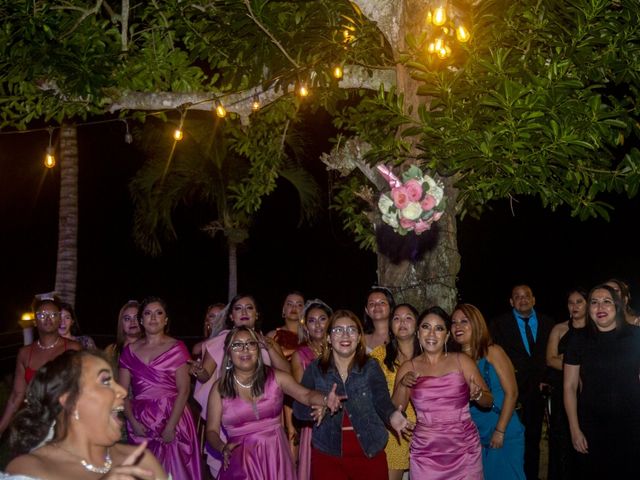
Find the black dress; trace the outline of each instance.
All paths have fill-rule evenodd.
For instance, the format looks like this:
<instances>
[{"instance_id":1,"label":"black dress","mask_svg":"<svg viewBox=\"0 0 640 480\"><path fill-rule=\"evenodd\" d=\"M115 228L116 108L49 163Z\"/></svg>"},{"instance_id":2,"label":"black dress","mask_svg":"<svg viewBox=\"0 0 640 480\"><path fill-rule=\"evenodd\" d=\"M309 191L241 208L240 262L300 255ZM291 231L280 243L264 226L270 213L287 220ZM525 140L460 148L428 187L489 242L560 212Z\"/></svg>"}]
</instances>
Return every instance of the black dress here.
<instances>
[{"instance_id":1,"label":"black dress","mask_svg":"<svg viewBox=\"0 0 640 480\"><path fill-rule=\"evenodd\" d=\"M583 474L582 478L640 478L640 328L626 325L610 332L584 332L584 335L575 335L569 340L564 358L564 364L580 366L581 389L578 396L578 416L581 429L587 440L588 454L579 455Z\"/></svg>"},{"instance_id":2,"label":"black dress","mask_svg":"<svg viewBox=\"0 0 640 480\"><path fill-rule=\"evenodd\" d=\"M577 453L573 447L567 418L563 401L563 372L550 367L549 376L551 405L550 412L550 426L548 434L549 446L548 480L571 480L578 477L577 463ZM559 354L564 355L570 340L574 335L581 334L584 328L576 329L570 319L568 323L569 329L559 340L557 349Z\"/></svg>"}]
</instances>

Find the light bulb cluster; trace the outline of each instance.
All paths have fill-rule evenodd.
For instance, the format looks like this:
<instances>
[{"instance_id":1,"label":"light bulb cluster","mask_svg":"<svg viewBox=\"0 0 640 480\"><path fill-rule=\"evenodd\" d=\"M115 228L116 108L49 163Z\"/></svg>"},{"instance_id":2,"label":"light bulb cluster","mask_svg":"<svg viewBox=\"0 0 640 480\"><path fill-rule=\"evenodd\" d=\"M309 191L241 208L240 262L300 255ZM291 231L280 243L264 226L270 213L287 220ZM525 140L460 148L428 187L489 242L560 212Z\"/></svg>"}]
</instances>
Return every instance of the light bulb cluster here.
<instances>
[{"instance_id":1,"label":"light bulb cluster","mask_svg":"<svg viewBox=\"0 0 640 480\"><path fill-rule=\"evenodd\" d=\"M442 0L435 0L428 12L426 18L426 22L432 29L432 34L426 50L430 54L434 55L441 59L446 59L451 55L452 51L453 38L455 37L459 43L465 43L469 41L471 37L470 31L460 20L457 15L453 14L446 1Z\"/></svg>"}]
</instances>

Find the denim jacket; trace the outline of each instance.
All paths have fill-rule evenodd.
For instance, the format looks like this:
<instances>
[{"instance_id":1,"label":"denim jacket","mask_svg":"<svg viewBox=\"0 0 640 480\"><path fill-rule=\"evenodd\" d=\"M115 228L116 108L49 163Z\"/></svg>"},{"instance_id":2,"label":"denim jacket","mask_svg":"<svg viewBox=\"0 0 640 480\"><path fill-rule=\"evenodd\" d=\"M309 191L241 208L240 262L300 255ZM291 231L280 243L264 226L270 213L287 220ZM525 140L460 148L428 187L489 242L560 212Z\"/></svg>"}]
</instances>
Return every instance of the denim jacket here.
<instances>
[{"instance_id":1,"label":"denim jacket","mask_svg":"<svg viewBox=\"0 0 640 480\"><path fill-rule=\"evenodd\" d=\"M344 383L335 368L330 367L325 375L319 368L318 360L313 361L306 369L301 383L306 387L328 393L335 382L337 385L336 394L348 396L343 402L344 408L336 412L333 416L328 412L319 426L313 425L312 445L324 453L335 456L342 456L342 429L343 415L346 410L359 442L366 456L371 458L385 448L388 438L388 432L385 424L389 424L389 419L395 408L391 401L385 378L378 364L374 359L368 358L362 369L355 364ZM294 401L293 414L300 420L311 421L310 408Z\"/></svg>"}]
</instances>

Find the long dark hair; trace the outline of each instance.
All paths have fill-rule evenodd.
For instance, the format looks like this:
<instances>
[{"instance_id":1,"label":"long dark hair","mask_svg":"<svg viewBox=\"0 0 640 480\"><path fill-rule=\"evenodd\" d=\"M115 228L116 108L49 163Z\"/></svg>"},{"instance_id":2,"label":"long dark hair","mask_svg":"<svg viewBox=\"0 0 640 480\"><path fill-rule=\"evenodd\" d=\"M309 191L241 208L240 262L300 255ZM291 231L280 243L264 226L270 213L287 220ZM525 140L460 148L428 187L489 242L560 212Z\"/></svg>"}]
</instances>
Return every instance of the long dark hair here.
<instances>
[{"instance_id":1,"label":"long dark hair","mask_svg":"<svg viewBox=\"0 0 640 480\"><path fill-rule=\"evenodd\" d=\"M82 370L82 359L89 357L98 357L110 365L109 359L103 352L96 350L67 350L54 359L48 362L39 369L27 388L25 405L16 415L11 424L9 434L9 444L12 451L16 456L30 451L44 440L55 421L55 441L61 441L66 437L69 423L74 412L81 388L80 381ZM59 399L66 394L67 398L63 405Z\"/></svg>"},{"instance_id":2,"label":"long dark hair","mask_svg":"<svg viewBox=\"0 0 640 480\"><path fill-rule=\"evenodd\" d=\"M70 303L60 303L59 307L61 314L64 309L70 314L72 321L69 331L70 334L74 336L80 336L81 332L77 319L75 311L73 307Z\"/></svg>"},{"instance_id":3,"label":"long dark hair","mask_svg":"<svg viewBox=\"0 0 640 480\"><path fill-rule=\"evenodd\" d=\"M243 298L247 298L251 299L254 305L255 309L255 314L256 318L254 328L256 331L260 331L260 321L259 310L257 302L254 296L250 294L246 294L242 293L235 296L229 303L227 312L227 316L225 321L225 325L227 329L233 329L235 326L232 319L232 315L233 309L235 305L239 300Z\"/></svg>"},{"instance_id":4,"label":"long dark hair","mask_svg":"<svg viewBox=\"0 0 640 480\"><path fill-rule=\"evenodd\" d=\"M389 320L389 341L385 347L386 352L384 360L384 364L391 373L395 370L399 350L398 341L392 330L393 319L397 310L401 307L405 307L411 311L416 321L416 331L413 340L413 353L411 358L415 358L420 352L420 346L417 334L417 326L418 312L415 307L407 303L402 303L395 306L391 312Z\"/></svg>"},{"instance_id":5,"label":"long dark hair","mask_svg":"<svg viewBox=\"0 0 640 480\"><path fill-rule=\"evenodd\" d=\"M369 296L375 293L380 293L384 294L389 305L390 313L395 307L395 301L393 295L389 289L385 287L380 286L376 286L371 288L367 294L365 307L364 314L364 323L363 327L364 333L369 334L374 332L374 326L372 318L368 315L367 311L367 307Z\"/></svg>"},{"instance_id":6,"label":"long dark hair","mask_svg":"<svg viewBox=\"0 0 640 480\"><path fill-rule=\"evenodd\" d=\"M231 360L231 344L239 332L246 332L250 335L252 340L260 343L255 331L245 326L235 327L227 334L224 344L224 354L221 367L218 367L224 369L219 382L219 391L222 398L233 398L237 397L237 393L234 376L234 367ZM253 377L253 384L251 389L252 397L256 398L263 394L267 376L268 367L264 365L260 348L257 350L257 363L256 370Z\"/></svg>"},{"instance_id":7,"label":"long dark hair","mask_svg":"<svg viewBox=\"0 0 640 480\"><path fill-rule=\"evenodd\" d=\"M349 372L355 363L357 365L361 368L364 366L368 358L362 323L355 313L349 310L340 309L334 312L330 318L327 325L327 333L329 337L332 329L335 325L336 321L342 318L347 318L351 320L356 324L360 337L353 360L349 366ZM326 374L330 367L335 367L331 348L325 348L322 353L319 359L319 369Z\"/></svg>"}]
</instances>

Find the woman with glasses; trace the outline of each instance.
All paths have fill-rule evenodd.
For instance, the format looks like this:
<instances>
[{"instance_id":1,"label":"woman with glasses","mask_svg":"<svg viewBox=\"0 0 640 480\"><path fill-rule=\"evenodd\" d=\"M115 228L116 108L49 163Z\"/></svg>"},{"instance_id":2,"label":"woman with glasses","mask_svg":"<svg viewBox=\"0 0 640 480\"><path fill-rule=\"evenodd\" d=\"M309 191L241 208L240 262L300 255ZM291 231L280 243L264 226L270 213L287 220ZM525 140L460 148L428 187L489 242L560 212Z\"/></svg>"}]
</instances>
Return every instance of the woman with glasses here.
<instances>
[{"instance_id":1,"label":"woman with glasses","mask_svg":"<svg viewBox=\"0 0 640 480\"><path fill-rule=\"evenodd\" d=\"M137 300L130 300L121 307L118 316L118 324L117 329L116 342L107 346L105 352L111 360L117 371L118 369L120 355L125 347L141 338L142 332L138 318L139 304Z\"/></svg>"},{"instance_id":2,"label":"woman with glasses","mask_svg":"<svg viewBox=\"0 0 640 480\"><path fill-rule=\"evenodd\" d=\"M203 346L204 356L202 361L191 362L190 373L197 381L193 394L194 398L202 407L201 413L202 419L207 420L209 394L215 382L225 371L218 368L222 363L225 351L224 343L229 331L235 327L245 326L255 331L260 342L262 361L267 365L289 372L291 367L289 363L285 358L280 348L274 340L259 333L259 314L255 298L251 295L245 294L240 294L233 298L222 315L225 315L225 329L216 336L206 341ZM213 478L216 478L221 465L222 458L217 451L206 448L207 462Z\"/></svg>"},{"instance_id":3,"label":"woman with glasses","mask_svg":"<svg viewBox=\"0 0 640 480\"><path fill-rule=\"evenodd\" d=\"M157 457L164 469L176 479L201 479L199 448L193 417L187 405L190 389L190 380L187 362L191 357L184 343L167 335L169 319L165 302L157 297L149 297L140 304L140 320L145 333L144 337L124 348L119 360L119 382L127 392L131 385L131 395L125 399L124 408L130 442L137 444L147 441L149 450Z\"/></svg>"},{"instance_id":4,"label":"woman with glasses","mask_svg":"<svg viewBox=\"0 0 640 480\"><path fill-rule=\"evenodd\" d=\"M389 340L388 329L390 313L395 308L395 302L392 294L390 290L384 287L372 287L367 296L367 302L365 306L364 322L365 342L368 354L377 346L386 344Z\"/></svg>"},{"instance_id":5,"label":"woman with glasses","mask_svg":"<svg viewBox=\"0 0 640 480\"><path fill-rule=\"evenodd\" d=\"M389 342L385 345L378 346L371 353L371 357L375 359L380 366L385 377L390 394L393 392L397 372L402 364L420 354L420 348L417 336L417 323L418 313L412 305L404 303L396 306L391 313L388 326L389 332ZM389 471L389 480L400 480L409 468L409 449L410 439L390 436L385 449ZM412 406L408 404L406 410L407 417L410 421L415 422L415 412Z\"/></svg>"},{"instance_id":6,"label":"woman with glasses","mask_svg":"<svg viewBox=\"0 0 640 480\"><path fill-rule=\"evenodd\" d=\"M303 375L302 384L306 387L326 391L334 384L338 383L337 394L346 396L338 413L327 418L319 425L314 426L312 436L311 479L348 479L387 480L388 476L386 456L384 451L388 437L387 425L393 428L400 436L412 426L391 401L384 376L377 362L367 356L362 324L355 314L347 310L338 310L331 317L327 326L328 348L323 351L321 356L310 364ZM297 418L307 421L313 420L310 409L299 403L294 402L294 413Z\"/></svg>"},{"instance_id":7,"label":"woman with glasses","mask_svg":"<svg viewBox=\"0 0 640 480\"><path fill-rule=\"evenodd\" d=\"M588 299L589 318L584 333L570 337L564 357L564 400L573 446L580 453L578 461L580 472L576 478L640 478L640 329L627 323L625 319L625 303L611 286L604 284L591 289Z\"/></svg>"},{"instance_id":8,"label":"woman with glasses","mask_svg":"<svg viewBox=\"0 0 640 480\"><path fill-rule=\"evenodd\" d=\"M321 422L327 408L332 413L338 410L342 398L336 395L336 383L325 390L317 391L308 389L298 384L290 374L265 366L260 353L260 339L255 331L245 326L233 328L225 337L223 361L224 372L211 389L208 405L207 438L210 445L222 455L224 464L217 479L274 479L291 480L297 478L281 418L285 393L305 405L314 405L318 414L317 420ZM227 439L223 440L220 435L222 427L226 430Z\"/></svg>"},{"instance_id":9,"label":"woman with glasses","mask_svg":"<svg viewBox=\"0 0 640 480\"><path fill-rule=\"evenodd\" d=\"M58 299L52 296L43 297L39 296L34 300L33 309L35 316L37 334L37 339L29 345L23 347L19 350L16 361L16 366L12 391L7 401L4 413L0 422L0 436L4 432L15 413L22 405L27 387L39 368L62 353L67 350L81 350L81 344L61 337L58 330L60 321L60 305Z\"/></svg>"},{"instance_id":10,"label":"woman with glasses","mask_svg":"<svg viewBox=\"0 0 640 480\"><path fill-rule=\"evenodd\" d=\"M394 404L406 406L410 398L415 409L417 420L410 447L410 478L425 480L483 480L482 453L478 431L471 418L469 407L470 400L483 408L492 408L493 398L474 361L466 355L459 353L448 353L447 345L451 325L449 316L440 307L434 306L423 312L418 320L418 336L422 352L419 356L404 363L397 373L393 397Z\"/></svg>"}]
</instances>

